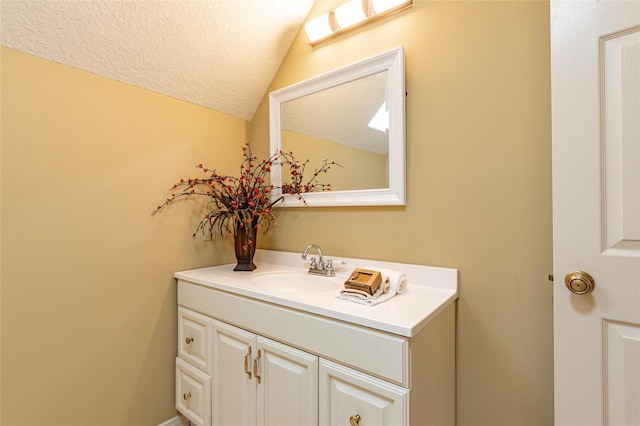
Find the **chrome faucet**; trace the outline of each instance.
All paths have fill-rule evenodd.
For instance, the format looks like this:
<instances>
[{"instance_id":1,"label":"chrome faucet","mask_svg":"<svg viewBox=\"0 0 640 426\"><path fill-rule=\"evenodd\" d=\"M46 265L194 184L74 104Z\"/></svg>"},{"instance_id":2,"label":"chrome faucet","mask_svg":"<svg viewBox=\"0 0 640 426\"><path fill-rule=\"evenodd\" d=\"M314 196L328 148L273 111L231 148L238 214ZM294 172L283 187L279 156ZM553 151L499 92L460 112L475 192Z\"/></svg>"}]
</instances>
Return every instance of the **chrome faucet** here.
<instances>
[{"instance_id":1,"label":"chrome faucet","mask_svg":"<svg viewBox=\"0 0 640 426\"><path fill-rule=\"evenodd\" d=\"M332 260L328 260L326 265L323 258L323 253L320 247L315 244L307 246L302 254L302 259L307 259L308 253L310 249L315 249L318 253L318 261L316 258L312 258L310 262L310 266L309 273L312 274L330 276L335 276L335 271L333 265Z\"/></svg>"}]
</instances>

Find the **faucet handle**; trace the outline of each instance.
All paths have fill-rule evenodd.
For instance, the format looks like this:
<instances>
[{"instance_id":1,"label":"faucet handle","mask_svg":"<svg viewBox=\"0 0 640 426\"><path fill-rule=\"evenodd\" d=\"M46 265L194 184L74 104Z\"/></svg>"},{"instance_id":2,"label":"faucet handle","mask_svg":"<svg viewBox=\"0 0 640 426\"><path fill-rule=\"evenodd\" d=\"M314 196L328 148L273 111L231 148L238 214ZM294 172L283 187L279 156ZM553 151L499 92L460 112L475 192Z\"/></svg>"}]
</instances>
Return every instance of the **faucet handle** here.
<instances>
[{"instance_id":1,"label":"faucet handle","mask_svg":"<svg viewBox=\"0 0 640 426\"><path fill-rule=\"evenodd\" d=\"M326 264L325 271L327 276L335 276L335 272L332 259L328 259Z\"/></svg>"},{"instance_id":2,"label":"faucet handle","mask_svg":"<svg viewBox=\"0 0 640 426\"><path fill-rule=\"evenodd\" d=\"M310 269L317 269L317 265L316 258L314 257L312 257L310 263Z\"/></svg>"}]
</instances>

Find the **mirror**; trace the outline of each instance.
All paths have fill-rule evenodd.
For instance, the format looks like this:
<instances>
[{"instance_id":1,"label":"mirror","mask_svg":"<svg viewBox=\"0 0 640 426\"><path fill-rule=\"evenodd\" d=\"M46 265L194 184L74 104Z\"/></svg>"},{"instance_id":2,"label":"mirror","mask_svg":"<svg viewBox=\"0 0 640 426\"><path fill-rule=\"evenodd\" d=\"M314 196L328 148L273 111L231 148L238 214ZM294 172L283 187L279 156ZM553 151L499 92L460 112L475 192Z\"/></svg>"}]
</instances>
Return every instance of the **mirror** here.
<instances>
[{"instance_id":1,"label":"mirror","mask_svg":"<svg viewBox=\"0 0 640 426\"><path fill-rule=\"evenodd\" d=\"M320 183L331 185L331 191L305 193L303 196L307 206L405 205L405 114L404 49L400 47L336 70L270 93L270 137L271 153L279 150L292 151L298 160L309 160L307 173L321 167L324 160L336 161L342 167L332 166L328 174L320 179ZM279 166L271 170L271 180L275 187L272 197L281 197L281 185L287 182L288 171L283 172ZM284 207L297 207L306 205L295 196L284 194Z\"/></svg>"}]
</instances>

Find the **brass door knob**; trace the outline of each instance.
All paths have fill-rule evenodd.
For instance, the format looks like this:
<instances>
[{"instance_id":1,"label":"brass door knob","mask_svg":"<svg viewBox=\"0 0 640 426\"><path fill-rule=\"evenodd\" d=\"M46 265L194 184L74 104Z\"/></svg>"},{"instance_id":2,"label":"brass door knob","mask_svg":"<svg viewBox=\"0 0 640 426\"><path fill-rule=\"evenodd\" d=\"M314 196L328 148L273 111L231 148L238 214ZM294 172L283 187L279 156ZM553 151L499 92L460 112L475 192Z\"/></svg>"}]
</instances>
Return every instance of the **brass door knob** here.
<instances>
[{"instance_id":1,"label":"brass door knob","mask_svg":"<svg viewBox=\"0 0 640 426\"><path fill-rule=\"evenodd\" d=\"M575 271L568 273L565 277L565 284L568 289L573 293L579 295L590 293L594 289L595 285L595 281L591 275L583 271Z\"/></svg>"},{"instance_id":2,"label":"brass door knob","mask_svg":"<svg viewBox=\"0 0 640 426\"><path fill-rule=\"evenodd\" d=\"M185 341L187 345L193 342L194 340L195 342L195 339L191 337L186 337Z\"/></svg>"},{"instance_id":3,"label":"brass door knob","mask_svg":"<svg viewBox=\"0 0 640 426\"><path fill-rule=\"evenodd\" d=\"M350 417L349 421L351 426L359 426L360 421L361 419L360 415L356 414L355 415Z\"/></svg>"},{"instance_id":4,"label":"brass door knob","mask_svg":"<svg viewBox=\"0 0 640 426\"><path fill-rule=\"evenodd\" d=\"M188 393L183 394L183 399L186 401L190 399L192 395L191 394L190 392Z\"/></svg>"}]
</instances>

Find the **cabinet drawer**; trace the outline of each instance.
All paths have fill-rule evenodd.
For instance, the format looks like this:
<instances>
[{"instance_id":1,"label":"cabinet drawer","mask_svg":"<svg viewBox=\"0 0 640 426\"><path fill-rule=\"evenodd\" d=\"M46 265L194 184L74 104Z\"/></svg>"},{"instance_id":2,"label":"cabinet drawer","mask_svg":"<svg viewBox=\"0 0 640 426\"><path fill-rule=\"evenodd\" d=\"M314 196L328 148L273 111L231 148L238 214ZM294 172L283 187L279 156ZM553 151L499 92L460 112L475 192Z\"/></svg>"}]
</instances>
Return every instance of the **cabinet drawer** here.
<instances>
[{"instance_id":1,"label":"cabinet drawer","mask_svg":"<svg viewBox=\"0 0 640 426\"><path fill-rule=\"evenodd\" d=\"M409 349L408 338L389 334L340 321L274 305L178 280L178 301L181 306L185 306L244 329L273 339L325 358L335 360L389 381L409 387Z\"/></svg>"},{"instance_id":2,"label":"cabinet drawer","mask_svg":"<svg viewBox=\"0 0 640 426\"><path fill-rule=\"evenodd\" d=\"M409 390L321 358L319 370L319 424L329 426L356 424L369 425L408 425L408 398Z\"/></svg>"},{"instance_id":3,"label":"cabinet drawer","mask_svg":"<svg viewBox=\"0 0 640 426\"><path fill-rule=\"evenodd\" d=\"M178 356L189 363L206 372L211 374L211 346L209 342L210 336L211 323L209 318L205 316L179 306L178 311Z\"/></svg>"},{"instance_id":4,"label":"cabinet drawer","mask_svg":"<svg viewBox=\"0 0 640 426\"><path fill-rule=\"evenodd\" d=\"M179 358L176 358L176 408L195 425L210 425L211 421L210 385L211 377L195 368Z\"/></svg>"}]
</instances>

